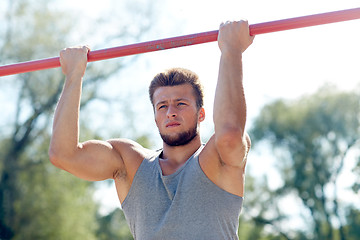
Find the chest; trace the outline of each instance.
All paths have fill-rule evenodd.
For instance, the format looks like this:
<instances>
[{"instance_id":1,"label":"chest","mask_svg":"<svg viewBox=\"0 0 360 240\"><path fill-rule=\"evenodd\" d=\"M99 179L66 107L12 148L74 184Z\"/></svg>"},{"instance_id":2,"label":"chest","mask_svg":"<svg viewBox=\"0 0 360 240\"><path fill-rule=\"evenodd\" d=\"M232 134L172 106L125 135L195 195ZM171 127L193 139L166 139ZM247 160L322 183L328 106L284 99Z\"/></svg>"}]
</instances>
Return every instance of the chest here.
<instances>
[{"instance_id":1,"label":"chest","mask_svg":"<svg viewBox=\"0 0 360 240\"><path fill-rule=\"evenodd\" d=\"M168 176L176 173L176 172L181 170L186 163L187 162L179 163L172 163L167 160L159 158L159 164L161 172L163 176Z\"/></svg>"},{"instance_id":2,"label":"chest","mask_svg":"<svg viewBox=\"0 0 360 240\"><path fill-rule=\"evenodd\" d=\"M126 203L123 207L124 212L129 222L134 235L138 236L145 234L153 237L148 239L169 239L168 236L182 236L180 239L194 239L193 236L204 236L204 234L209 234L209 239L233 239L229 237L224 238L216 235L226 232L230 232L235 233L237 229L238 219L241 207L242 199L231 195L220 189L209 180L201 170L195 158L194 162L189 162L176 171L172 174L166 176L161 173L159 165L149 165L140 169L137 176L134 181ZM219 226L219 221L225 223ZM183 236L181 234L189 234Z\"/></svg>"}]
</instances>

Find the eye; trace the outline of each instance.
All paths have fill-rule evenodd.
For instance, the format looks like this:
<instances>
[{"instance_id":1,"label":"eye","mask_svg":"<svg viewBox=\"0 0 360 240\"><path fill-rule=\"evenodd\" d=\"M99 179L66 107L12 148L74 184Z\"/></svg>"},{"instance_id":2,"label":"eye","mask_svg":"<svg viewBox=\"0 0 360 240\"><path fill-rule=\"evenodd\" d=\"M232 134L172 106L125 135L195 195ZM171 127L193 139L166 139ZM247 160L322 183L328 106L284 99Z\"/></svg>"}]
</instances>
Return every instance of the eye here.
<instances>
[{"instance_id":1,"label":"eye","mask_svg":"<svg viewBox=\"0 0 360 240\"><path fill-rule=\"evenodd\" d=\"M187 104L183 102L179 102L178 105L179 106L183 106Z\"/></svg>"},{"instance_id":2,"label":"eye","mask_svg":"<svg viewBox=\"0 0 360 240\"><path fill-rule=\"evenodd\" d=\"M165 108L166 108L166 105L160 105L158 108L158 110Z\"/></svg>"}]
</instances>

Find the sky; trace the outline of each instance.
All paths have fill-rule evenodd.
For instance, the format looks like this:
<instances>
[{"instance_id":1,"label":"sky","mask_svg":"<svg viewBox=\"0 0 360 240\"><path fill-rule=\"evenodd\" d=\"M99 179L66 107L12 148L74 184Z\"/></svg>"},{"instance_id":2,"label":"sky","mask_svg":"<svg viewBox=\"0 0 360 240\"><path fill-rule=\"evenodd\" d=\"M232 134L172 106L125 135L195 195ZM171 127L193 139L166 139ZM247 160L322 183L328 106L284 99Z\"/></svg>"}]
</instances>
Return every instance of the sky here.
<instances>
[{"instance_id":1,"label":"sky","mask_svg":"<svg viewBox=\"0 0 360 240\"><path fill-rule=\"evenodd\" d=\"M360 20L352 21L266 34L256 36L253 44L246 51L243 58L244 72L244 84L248 109L248 128L264 105L278 98L292 99L315 92L320 87L327 83L335 84L339 89L350 90L360 85ZM360 0L303 0L299 1L279 0L217 0L213 1L193 0L171 1L159 0L155 2L154 12L158 16L154 23L154 29L145 35L142 41L147 41L207 31L216 30L221 22L231 20L247 19L252 24L326 12L360 7ZM136 63L123 71L118 77L124 79L132 79L132 84L141 85L141 91L146 91L150 79L158 72L171 67L183 67L188 68L196 72L202 80L205 88L205 108L207 115L207 119L202 125L202 129L212 128L212 107L217 76L220 53L216 42L199 45L145 54L140 56ZM80 11L86 17L92 17L100 14L106 10L111 2L109 0L97 1L88 0L74 1L67 0L62 3L73 11ZM262 153L254 152L249 155L251 168L264 175L273 165L273 160L263 161L264 154L272 154L266 151ZM120 206L114 189L112 185L110 188L104 188L96 194L95 198L104 203L104 211ZM152 115L151 106L147 99L136 106L143 115ZM154 128L154 135L158 135L151 118L139 128L145 129ZM275 187L280 181L274 172L273 177ZM113 79L112 84L119 84L117 79ZM107 91L111 92L112 85L108 85ZM137 0L139 4L147 2L144 0ZM344 179L344 184L348 184L348 180ZM116 124L114 120L108 124Z\"/></svg>"}]
</instances>

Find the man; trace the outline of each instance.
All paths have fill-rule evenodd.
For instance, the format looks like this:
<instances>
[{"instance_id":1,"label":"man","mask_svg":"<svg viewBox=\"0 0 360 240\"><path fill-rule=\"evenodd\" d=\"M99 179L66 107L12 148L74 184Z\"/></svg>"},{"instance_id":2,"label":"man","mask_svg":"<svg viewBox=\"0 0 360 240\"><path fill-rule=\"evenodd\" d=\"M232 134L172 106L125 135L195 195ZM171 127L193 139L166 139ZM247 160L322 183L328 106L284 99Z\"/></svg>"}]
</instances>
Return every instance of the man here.
<instances>
[{"instance_id":1,"label":"man","mask_svg":"<svg viewBox=\"0 0 360 240\"><path fill-rule=\"evenodd\" d=\"M238 220L244 194L244 177L247 154L250 148L250 139L245 132L246 108L242 78L242 54L252 42L254 38L249 35L249 27L246 21L227 22L220 25L218 43L221 53L218 81L215 96L213 116L215 131L205 146L202 145L198 128L206 116L202 103L202 90L196 75L190 71L183 69L173 69L156 75L149 88L150 96L154 109L156 123L163 141L163 149L157 152L151 151L130 140L124 139L116 139L105 141L92 140L79 144L79 110L82 82L87 63L88 47L64 49L60 54L60 61L66 80L55 114L52 137L49 152L51 162L56 166L86 180L95 181L114 179L119 199L132 233L135 239L237 239Z\"/></svg>"}]
</instances>

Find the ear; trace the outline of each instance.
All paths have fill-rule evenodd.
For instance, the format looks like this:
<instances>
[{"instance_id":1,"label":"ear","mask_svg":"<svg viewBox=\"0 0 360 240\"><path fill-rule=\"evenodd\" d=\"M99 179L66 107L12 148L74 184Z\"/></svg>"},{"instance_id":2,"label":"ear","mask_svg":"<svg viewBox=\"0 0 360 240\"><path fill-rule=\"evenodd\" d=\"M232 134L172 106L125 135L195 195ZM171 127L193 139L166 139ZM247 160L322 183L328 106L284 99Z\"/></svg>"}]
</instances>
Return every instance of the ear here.
<instances>
[{"instance_id":1,"label":"ear","mask_svg":"<svg viewBox=\"0 0 360 240\"><path fill-rule=\"evenodd\" d=\"M198 117L199 122L200 122L204 121L205 117L205 110L202 106L202 108L200 108L199 113L199 119Z\"/></svg>"}]
</instances>

